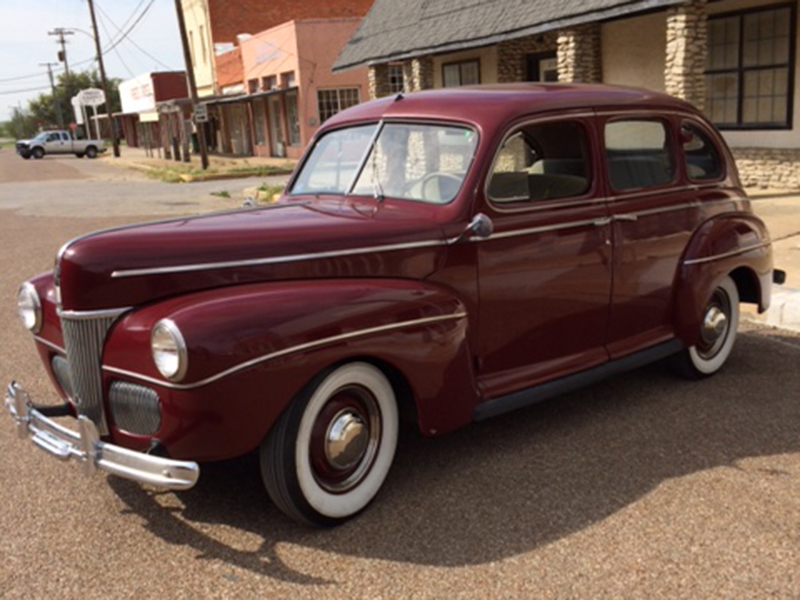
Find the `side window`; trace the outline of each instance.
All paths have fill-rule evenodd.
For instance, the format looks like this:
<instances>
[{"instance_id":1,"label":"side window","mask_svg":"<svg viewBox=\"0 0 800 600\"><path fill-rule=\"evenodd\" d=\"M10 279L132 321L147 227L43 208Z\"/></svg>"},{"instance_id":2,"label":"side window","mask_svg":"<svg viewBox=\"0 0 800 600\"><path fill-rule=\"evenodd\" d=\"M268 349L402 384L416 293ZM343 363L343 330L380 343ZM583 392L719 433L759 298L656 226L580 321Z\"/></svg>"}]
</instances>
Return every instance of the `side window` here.
<instances>
[{"instance_id":1,"label":"side window","mask_svg":"<svg viewBox=\"0 0 800 600\"><path fill-rule=\"evenodd\" d=\"M605 127L605 148L610 184L615 191L661 186L672 182L675 172L675 167L667 124L658 120L622 120L607 123Z\"/></svg>"},{"instance_id":2,"label":"side window","mask_svg":"<svg viewBox=\"0 0 800 600\"><path fill-rule=\"evenodd\" d=\"M50 134L49 134L46 140L48 142L60 141L59 134L57 133L52 133Z\"/></svg>"},{"instance_id":3,"label":"side window","mask_svg":"<svg viewBox=\"0 0 800 600\"><path fill-rule=\"evenodd\" d=\"M70 137L68 133L62 132L61 135L62 140L65 141L70 141Z\"/></svg>"},{"instance_id":4,"label":"side window","mask_svg":"<svg viewBox=\"0 0 800 600\"><path fill-rule=\"evenodd\" d=\"M686 170L688 178L693 181L703 181L719 179L723 175L722 163L718 149L704 131L694 124L684 121L681 130Z\"/></svg>"},{"instance_id":5,"label":"side window","mask_svg":"<svg viewBox=\"0 0 800 600\"><path fill-rule=\"evenodd\" d=\"M530 125L522 128L509 137L497 155L488 188L488 197L496 203L520 203L580 196L590 189L590 178L586 132L580 124L573 122L551 122Z\"/></svg>"}]
</instances>

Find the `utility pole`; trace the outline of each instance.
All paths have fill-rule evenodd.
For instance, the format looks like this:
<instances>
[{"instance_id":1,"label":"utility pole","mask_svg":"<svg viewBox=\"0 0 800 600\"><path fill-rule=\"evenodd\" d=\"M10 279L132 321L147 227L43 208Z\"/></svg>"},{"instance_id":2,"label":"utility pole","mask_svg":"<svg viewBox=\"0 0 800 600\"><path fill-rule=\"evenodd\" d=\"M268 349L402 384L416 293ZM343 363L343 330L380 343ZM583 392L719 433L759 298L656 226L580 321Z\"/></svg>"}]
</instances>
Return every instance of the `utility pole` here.
<instances>
[{"instance_id":1,"label":"utility pole","mask_svg":"<svg viewBox=\"0 0 800 600\"><path fill-rule=\"evenodd\" d=\"M64 62L66 76L70 74L67 57L66 44L65 35L74 35L74 31L59 27L54 29L54 30L47 33L49 35L58 37L57 43L61 45L61 50L59 54L59 60Z\"/></svg>"},{"instance_id":2,"label":"utility pole","mask_svg":"<svg viewBox=\"0 0 800 600\"><path fill-rule=\"evenodd\" d=\"M120 157L120 149L116 134L111 107L111 98L109 92L104 66L99 35L97 26L93 0L88 0L94 35L94 38L102 84L106 100L105 104L111 133L113 149L113 153L115 157Z\"/></svg>"},{"instance_id":3,"label":"utility pole","mask_svg":"<svg viewBox=\"0 0 800 600\"><path fill-rule=\"evenodd\" d=\"M192 61L188 43L185 22L180 0L175 0L176 10L187 75L187 81L190 95L193 118L196 111L198 100L195 77L192 67ZM196 123L201 157L201 163L204 170L208 169L209 164L207 147L204 128L202 124Z\"/></svg>"},{"instance_id":4,"label":"utility pole","mask_svg":"<svg viewBox=\"0 0 800 600\"><path fill-rule=\"evenodd\" d=\"M64 125L60 107L60 103L56 91L52 69L52 66L58 66L58 63L40 63L39 66L47 66L53 98L54 108L59 129L64 129Z\"/></svg>"}]
</instances>

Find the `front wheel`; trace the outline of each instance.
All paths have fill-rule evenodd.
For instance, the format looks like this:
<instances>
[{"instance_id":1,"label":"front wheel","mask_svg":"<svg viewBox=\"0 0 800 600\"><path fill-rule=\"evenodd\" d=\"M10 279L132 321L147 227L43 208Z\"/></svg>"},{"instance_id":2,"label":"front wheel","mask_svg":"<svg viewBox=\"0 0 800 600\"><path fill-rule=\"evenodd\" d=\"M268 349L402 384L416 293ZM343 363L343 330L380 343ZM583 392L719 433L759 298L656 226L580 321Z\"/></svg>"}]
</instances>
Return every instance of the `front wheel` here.
<instances>
[{"instance_id":1,"label":"front wheel","mask_svg":"<svg viewBox=\"0 0 800 600\"><path fill-rule=\"evenodd\" d=\"M266 437L260 448L260 462L263 481L272 500L279 509L297 521L318 526L333 526L348 520L367 507L379 491L391 467L397 446L399 419L395 395L392 386L382 371L369 363L355 362L340 367L329 374L315 387L295 399Z\"/></svg>"},{"instance_id":2,"label":"front wheel","mask_svg":"<svg viewBox=\"0 0 800 600\"><path fill-rule=\"evenodd\" d=\"M32 156L36 159L41 159L44 157L45 153L44 149L40 147L35 147L32 152Z\"/></svg>"},{"instance_id":3,"label":"front wheel","mask_svg":"<svg viewBox=\"0 0 800 600\"><path fill-rule=\"evenodd\" d=\"M705 307L701 321L700 342L674 357L673 366L680 375L692 379L700 379L714 374L724 365L731 353L736 339L739 317L739 294L735 282L729 277L725 277L713 292Z\"/></svg>"}]
</instances>

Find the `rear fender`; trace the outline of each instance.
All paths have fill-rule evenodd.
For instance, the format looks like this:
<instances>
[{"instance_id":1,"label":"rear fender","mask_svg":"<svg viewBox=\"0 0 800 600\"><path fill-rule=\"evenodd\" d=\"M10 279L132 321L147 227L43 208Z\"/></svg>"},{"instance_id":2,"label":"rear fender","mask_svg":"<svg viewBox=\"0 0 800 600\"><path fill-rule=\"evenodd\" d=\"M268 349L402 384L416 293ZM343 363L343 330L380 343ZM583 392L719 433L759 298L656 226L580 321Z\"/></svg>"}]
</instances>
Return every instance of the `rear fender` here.
<instances>
[{"instance_id":1,"label":"rear fender","mask_svg":"<svg viewBox=\"0 0 800 600\"><path fill-rule=\"evenodd\" d=\"M677 335L687 347L699 343L700 325L705 307L714 290L725 277L731 276L737 284L741 301L756 304L760 313L768 309L770 303L772 279L772 254L770 238L764 223L751 213L729 213L712 218L699 227L688 244L678 272L676 307L673 324Z\"/></svg>"}]
</instances>

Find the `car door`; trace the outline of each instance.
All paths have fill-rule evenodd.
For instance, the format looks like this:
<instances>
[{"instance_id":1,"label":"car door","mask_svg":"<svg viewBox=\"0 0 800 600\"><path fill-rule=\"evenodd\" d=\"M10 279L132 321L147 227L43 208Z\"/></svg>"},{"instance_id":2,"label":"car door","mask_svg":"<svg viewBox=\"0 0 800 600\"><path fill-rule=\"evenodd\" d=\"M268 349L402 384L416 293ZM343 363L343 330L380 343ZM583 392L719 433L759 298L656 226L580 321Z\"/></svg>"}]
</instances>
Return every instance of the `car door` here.
<instances>
[{"instance_id":1,"label":"car door","mask_svg":"<svg viewBox=\"0 0 800 600\"><path fill-rule=\"evenodd\" d=\"M48 134L46 139L44 143L44 149L47 154L57 154L61 152L63 143L60 136L59 132L53 132Z\"/></svg>"},{"instance_id":2,"label":"car door","mask_svg":"<svg viewBox=\"0 0 800 600\"><path fill-rule=\"evenodd\" d=\"M608 337L608 351L614 359L673 338L672 317L674 297L674 283L683 251L703 216L696 203L696 189L686 181L680 163L678 120L676 116L643 112L639 114L599 116L599 127L603 133L609 202L613 225L614 253L613 288Z\"/></svg>"},{"instance_id":3,"label":"car door","mask_svg":"<svg viewBox=\"0 0 800 600\"><path fill-rule=\"evenodd\" d=\"M607 209L598 175L597 142L592 114L566 118L540 119L509 129L487 176L482 211L492 219L495 232L478 244L479 310L479 380L484 398L494 398L606 362L605 338L611 290L611 233Z\"/></svg>"}]
</instances>

